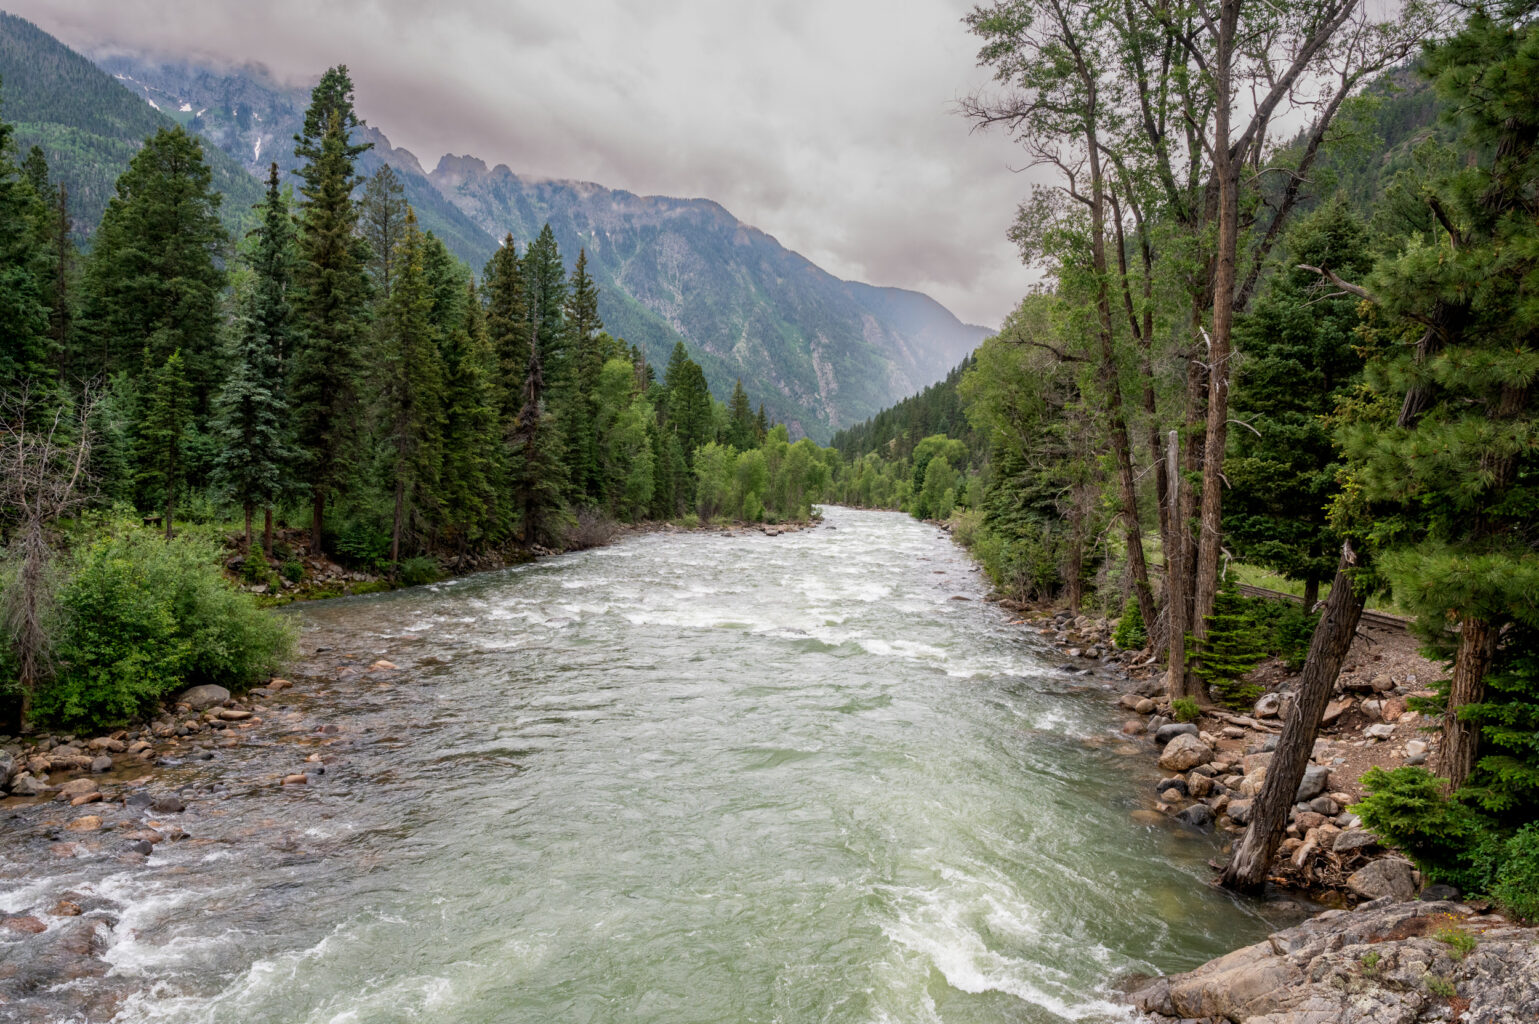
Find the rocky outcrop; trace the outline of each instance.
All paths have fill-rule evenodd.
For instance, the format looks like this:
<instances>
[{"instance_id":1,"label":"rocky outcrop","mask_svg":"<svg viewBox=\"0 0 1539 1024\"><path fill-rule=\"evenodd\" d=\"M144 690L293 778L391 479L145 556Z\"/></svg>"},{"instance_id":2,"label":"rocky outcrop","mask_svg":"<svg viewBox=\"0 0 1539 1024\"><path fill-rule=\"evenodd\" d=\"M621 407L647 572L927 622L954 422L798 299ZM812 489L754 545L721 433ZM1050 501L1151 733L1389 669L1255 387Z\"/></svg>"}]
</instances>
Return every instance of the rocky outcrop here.
<instances>
[{"instance_id":1,"label":"rocky outcrop","mask_svg":"<svg viewBox=\"0 0 1539 1024\"><path fill-rule=\"evenodd\" d=\"M1539 1020L1539 933L1494 915L1477 915L1467 905L1451 902L1398 902L1386 897L1349 910L1332 910L1183 974L1155 979L1129 994L1133 1006L1156 1019L1241 1024L1413 1024L1424 1021L1464 1020L1476 1024L1515 1024Z\"/></svg>"}]
</instances>

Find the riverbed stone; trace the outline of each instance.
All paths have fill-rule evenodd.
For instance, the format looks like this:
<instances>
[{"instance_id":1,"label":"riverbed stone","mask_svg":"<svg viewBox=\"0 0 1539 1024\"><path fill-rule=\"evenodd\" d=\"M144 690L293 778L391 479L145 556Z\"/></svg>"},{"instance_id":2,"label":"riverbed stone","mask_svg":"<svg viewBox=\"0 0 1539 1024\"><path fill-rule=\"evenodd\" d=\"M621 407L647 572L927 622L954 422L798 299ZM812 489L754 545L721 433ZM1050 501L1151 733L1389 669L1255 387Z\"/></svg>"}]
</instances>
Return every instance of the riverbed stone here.
<instances>
[{"instance_id":1,"label":"riverbed stone","mask_svg":"<svg viewBox=\"0 0 1539 1024\"><path fill-rule=\"evenodd\" d=\"M1342 855L1361 851L1372 848L1378 844L1377 837L1370 832L1360 829L1349 829L1337 834L1332 846L1333 852Z\"/></svg>"},{"instance_id":2,"label":"riverbed stone","mask_svg":"<svg viewBox=\"0 0 1539 1024\"><path fill-rule=\"evenodd\" d=\"M1170 740L1161 754L1159 762L1160 767L1168 771L1185 772L1198 765L1210 762L1213 757L1213 749L1192 734L1181 734Z\"/></svg>"},{"instance_id":3,"label":"riverbed stone","mask_svg":"<svg viewBox=\"0 0 1539 1024\"><path fill-rule=\"evenodd\" d=\"M1230 800L1227 810L1228 815L1236 824L1247 825L1251 818L1253 810L1253 799L1249 798Z\"/></svg>"},{"instance_id":4,"label":"riverbed stone","mask_svg":"<svg viewBox=\"0 0 1539 1024\"><path fill-rule=\"evenodd\" d=\"M1356 894L1366 899L1375 899L1388 896L1398 900L1407 900L1416 894L1417 886L1414 868L1410 862L1396 857L1384 857L1371 862L1348 877L1347 885Z\"/></svg>"},{"instance_id":5,"label":"riverbed stone","mask_svg":"<svg viewBox=\"0 0 1539 1024\"><path fill-rule=\"evenodd\" d=\"M194 710L198 711L224 704L231 698L230 690L216 684L204 684L186 689L176 698L177 702L186 704Z\"/></svg>"},{"instance_id":6,"label":"riverbed stone","mask_svg":"<svg viewBox=\"0 0 1539 1024\"><path fill-rule=\"evenodd\" d=\"M1295 802L1302 802L1307 801L1324 792L1329 787L1330 773L1328 769L1320 765L1308 764L1305 769L1295 794Z\"/></svg>"},{"instance_id":7,"label":"riverbed stone","mask_svg":"<svg viewBox=\"0 0 1539 1024\"><path fill-rule=\"evenodd\" d=\"M1395 733L1395 725L1387 723L1376 723L1365 728L1363 731L1363 736L1373 739L1389 739L1394 737Z\"/></svg>"},{"instance_id":8,"label":"riverbed stone","mask_svg":"<svg viewBox=\"0 0 1539 1024\"><path fill-rule=\"evenodd\" d=\"M177 793L165 793L154 796L150 803L151 810L157 813L179 813L185 811L186 803Z\"/></svg>"},{"instance_id":9,"label":"riverbed stone","mask_svg":"<svg viewBox=\"0 0 1539 1024\"><path fill-rule=\"evenodd\" d=\"M111 770L114 762L110 755L104 754L92 760L90 770L94 773L103 773Z\"/></svg>"},{"instance_id":10,"label":"riverbed stone","mask_svg":"<svg viewBox=\"0 0 1539 1024\"><path fill-rule=\"evenodd\" d=\"M64 827L69 831L96 831L102 828L103 820L99 815L85 815L70 822Z\"/></svg>"},{"instance_id":11,"label":"riverbed stone","mask_svg":"<svg viewBox=\"0 0 1539 1024\"><path fill-rule=\"evenodd\" d=\"M10 786L10 793L15 796L26 797L33 797L41 795L49 791L50 787L34 776L29 774L20 776L13 780Z\"/></svg>"},{"instance_id":12,"label":"riverbed stone","mask_svg":"<svg viewBox=\"0 0 1539 1024\"><path fill-rule=\"evenodd\" d=\"M1155 742L1161 745L1167 744L1178 736L1186 735L1196 737L1199 731L1197 726L1192 723L1177 723L1173 722L1158 727L1155 733Z\"/></svg>"},{"instance_id":13,"label":"riverbed stone","mask_svg":"<svg viewBox=\"0 0 1539 1024\"><path fill-rule=\"evenodd\" d=\"M1193 827L1205 829L1211 827L1214 820L1214 814L1211 808L1205 803L1195 803L1176 814L1176 819Z\"/></svg>"}]
</instances>

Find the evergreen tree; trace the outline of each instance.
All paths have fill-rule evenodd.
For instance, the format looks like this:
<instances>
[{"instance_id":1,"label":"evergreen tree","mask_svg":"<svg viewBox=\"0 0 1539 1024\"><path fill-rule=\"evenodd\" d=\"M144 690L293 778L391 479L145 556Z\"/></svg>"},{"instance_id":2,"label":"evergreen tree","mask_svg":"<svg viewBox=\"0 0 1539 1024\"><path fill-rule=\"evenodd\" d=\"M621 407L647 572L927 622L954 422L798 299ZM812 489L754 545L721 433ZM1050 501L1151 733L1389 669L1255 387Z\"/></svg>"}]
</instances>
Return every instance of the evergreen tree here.
<instances>
[{"instance_id":1,"label":"evergreen tree","mask_svg":"<svg viewBox=\"0 0 1539 1024\"><path fill-rule=\"evenodd\" d=\"M756 444L762 445L769 431L771 425L766 414L764 405L761 401L757 411L754 422L754 429L756 437Z\"/></svg>"},{"instance_id":2,"label":"evergreen tree","mask_svg":"<svg viewBox=\"0 0 1539 1024\"><path fill-rule=\"evenodd\" d=\"M326 501L345 488L349 479L348 457L355 430L356 392L368 289L364 271L364 249L356 235L357 211L350 195L358 182L342 114L333 111L314 160L304 170L298 234L299 271L296 278L296 310L301 339L290 372L290 398L296 426L296 438L312 500L311 551L321 553Z\"/></svg>"},{"instance_id":3,"label":"evergreen tree","mask_svg":"<svg viewBox=\"0 0 1539 1024\"><path fill-rule=\"evenodd\" d=\"M682 342L677 342L671 355L665 381L668 390L667 415L671 428L678 438L687 465L692 468L695 449L714 440L711 396L702 370L687 354Z\"/></svg>"},{"instance_id":4,"label":"evergreen tree","mask_svg":"<svg viewBox=\"0 0 1539 1024\"><path fill-rule=\"evenodd\" d=\"M566 482L559 435L544 402L544 383L539 347L531 349L530 362L525 374L524 401L509 436L509 460L510 488L520 536L525 544L559 544L565 517L562 499Z\"/></svg>"},{"instance_id":5,"label":"evergreen tree","mask_svg":"<svg viewBox=\"0 0 1539 1024\"><path fill-rule=\"evenodd\" d=\"M1266 652L1257 639L1255 625L1248 614L1233 574L1226 574L1215 600L1214 612L1208 619L1208 630L1195 655L1193 671L1212 691L1219 702L1235 710L1248 710L1262 692L1262 688L1242 678L1266 657Z\"/></svg>"},{"instance_id":6,"label":"evergreen tree","mask_svg":"<svg viewBox=\"0 0 1539 1024\"><path fill-rule=\"evenodd\" d=\"M48 307L45 300L46 250L40 242L38 227L43 206L31 183L12 160L14 126L0 119L0 389L14 394L24 382L43 384L50 375L51 355L48 340Z\"/></svg>"},{"instance_id":7,"label":"evergreen tree","mask_svg":"<svg viewBox=\"0 0 1539 1024\"><path fill-rule=\"evenodd\" d=\"M97 232L85 271L83 323L93 355L91 374L163 366L173 351L180 352L196 417L205 415L220 375L216 343L219 321L219 300L227 278L220 264L228 239L217 215L222 197L212 189L212 176L199 140L179 126L161 130L147 140L120 179Z\"/></svg>"},{"instance_id":8,"label":"evergreen tree","mask_svg":"<svg viewBox=\"0 0 1539 1024\"><path fill-rule=\"evenodd\" d=\"M442 416L443 385L435 323L432 318L433 298L424 261L424 242L413 211L408 209L404 234L397 255L398 275L390 300L385 304L381 320L383 387L381 410L391 457L389 475L394 494L390 561L398 567L403 533L411 526L421 531L423 520L435 514L436 492L442 461Z\"/></svg>"},{"instance_id":9,"label":"evergreen tree","mask_svg":"<svg viewBox=\"0 0 1539 1024\"><path fill-rule=\"evenodd\" d=\"M293 313L289 298L292 277L293 235L287 202L279 187L277 163L270 165L265 202L258 208L261 217L252 264L255 279L238 324L239 335L233 365L218 397L215 433L220 445L215 464L216 479L244 511L244 548L251 550L253 511L259 507L267 510L262 550L272 556L271 506L283 494L287 469L294 456L287 443L288 409L282 362L293 341Z\"/></svg>"},{"instance_id":10,"label":"evergreen tree","mask_svg":"<svg viewBox=\"0 0 1539 1024\"><path fill-rule=\"evenodd\" d=\"M499 403L504 422L511 425L523 403L524 378L530 359L531 329L525 276L520 264L513 237L510 233L484 268L482 288L486 310L486 328L489 342L497 356L499 365Z\"/></svg>"},{"instance_id":11,"label":"evergreen tree","mask_svg":"<svg viewBox=\"0 0 1539 1024\"><path fill-rule=\"evenodd\" d=\"M137 481L146 491L159 497L167 541L173 536L173 519L177 495L185 476L184 448L192 418L190 383L179 351L173 350L160 365L151 364L153 349L146 348L146 362L135 433L136 441L135 462L138 468Z\"/></svg>"},{"instance_id":12,"label":"evergreen tree","mask_svg":"<svg viewBox=\"0 0 1539 1024\"><path fill-rule=\"evenodd\" d=\"M404 236L408 206L404 196L404 186L389 164L384 164L367 180L359 206L359 231L369 246L368 268L374 291L380 301L389 300L396 272L395 257Z\"/></svg>"},{"instance_id":13,"label":"evergreen tree","mask_svg":"<svg viewBox=\"0 0 1539 1024\"><path fill-rule=\"evenodd\" d=\"M564 419L567 435L568 464L575 499L591 502L603 500L604 484L601 474L596 425L599 377L606 358L600 338L602 324L598 312L598 290L588 271L585 249L581 249L570 279L563 312L564 325L569 335L568 346L574 360L575 390Z\"/></svg>"},{"instance_id":14,"label":"evergreen tree","mask_svg":"<svg viewBox=\"0 0 1539 1024\"><path fill-rule=\"evenodd\" d=\"M1230 406L1243 427L1231 432L1225 471L1231 487L1225 504L1224 529L1238 556L1249 563L1263 565L1305 584L1306 607L1315 606L1319 585L1334 575L1341 539L1326 521L1342 464L1332 438L1331 416L1361 375L1362 363L1355 351L1359 298L1342 293L1321 294L1319 276L1297 265L1329 266L1357 280L1371 264L1365 233L1339 198L1298 223L1288 236L1288 268L1279 272L1252 312L1236 322L1236 342L1241 355Z\"/></svg>"},{"instance_id":15,"label":"evergreen tree","mask_svg":"<svg viewBox=\"0 0 1539 1024\"><path fill-rule=\"evenodd\" d=\"M543 380L542 393L560 409L566 403L574 383L571 341L564 324L564 311L567 295L566 275L554 235L547 223L525 252L521 265L525 276L531 344L538 347Z\"/></svg>"},{"instance_id":16,"label":"evergreen tree","mask_svg":"<svg viewBox=\"0 0 1539 1024\"><path fill-rule=\"evenodd\" d=\"M734 389L728 406L729 422L727 441L741 451L757 446L759 440L753 412L740 378L735 381Z\"/></svg>"},{"instance_id":17,"label":"evergreen tree","mask_svg":"<svg viewBox=\"0 0 1539 1024\"><path fill-rule=\"evenodd\" d=\"M372 147L372 143L355 143L351 141L354 130L367 126L356 115L353 103L354 87L346 65L337 65L327 70L312 91L311 100L304 117L301 133L294 136L296 158L304 162L297 172L303 177L308 188L316 188L321 173L324 142L333 117L339 120L343 139L342 150L350 166L357 158Z\"/></svg>"},{"instance_id":18,"label":"evergreen tree","mask_svg":"<svg viewBox=\"0 0 1539 1024\"><path fill-rule=\"evenodd\" d=\"M487 334L480 304L475 299L474 286L469 286L466 323L451 333L444 350L445 408L443 482L443 532L446 542L462 553L498 535L502 518L500 502L505 476L496 385L498 361Z\"/></svg>"}]
</instances>

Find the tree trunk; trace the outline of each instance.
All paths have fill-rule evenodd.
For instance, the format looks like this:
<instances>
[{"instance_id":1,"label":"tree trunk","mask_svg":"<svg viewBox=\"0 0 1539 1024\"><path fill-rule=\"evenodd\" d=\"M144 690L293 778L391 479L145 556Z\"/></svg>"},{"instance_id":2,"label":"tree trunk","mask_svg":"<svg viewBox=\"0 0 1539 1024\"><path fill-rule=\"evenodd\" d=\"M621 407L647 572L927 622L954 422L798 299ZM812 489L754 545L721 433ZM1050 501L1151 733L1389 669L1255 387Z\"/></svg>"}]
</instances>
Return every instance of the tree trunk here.
<instances>
[{"instance_id":1,"label":"tree trunk","mask_svg":"<svg viewBox=\"0 0 1539 1024\"><path fill-rule=\"evenodd\" d=\"M1310 646L1308 656L1276 748L1267 767L1263 788L1253 801L1251 823L1222 874L1220 883L1231 889L1253 892L1264 887L1267 869L1287 827L1289 811L1310 758L1323 714L1355 635L1365 601L1355 590L1349 571L1358 561L1349 543L1344 543L1337 573Z\"/></svg>"},{"instance_id":2,"label":"tree trunk","mask_svg":"<svg viewBox=\"0 0 1539 1024\"><path fill-rule=\"evenodd\" d=\"M1459 640L1451 675L1447 706L1443 716L1440 761L1442 772L1448 779L1450 792L1459 789L1472 773L1477 762L1480 730L1478 725L1460 720L1458 708L1484 700L1486 687L1485 680L1494 656L1498 632L1489 621L1471 616L1461 618Z\"/></svg>"},{"instance_id":3,"label":"tree trunk","mask_svg":"<svg viewBox=\"0 0 1539 1024\"><path fill-rule=\"evenodd\" d=\"M1310 577L1305 582L1305 590L1303 598L1303 606L1306 611L1312 611L1319 602L1320 580Z\"/></svg>"},{"instance_id":4,"label":"tree trunk","mask_svg":"<svg viewBox=\"0 0 1539 1024\"><path fill-rule=\"evenodd\" d=\"M164 539L169 542L173 537L174 487L168 482L165 499L164 510Z\"/></svg>"},{"instance_id":5,"label":"tree trunk","mask_svg":"<svg viewBox=\"0 0 1539 1024\"><path fill-rule=\"evenodd\" d=\"M404 479L398 479L396 487L393 518L391 553L391 578L395 577L399 562L399 554L404 502Z\"/></svg>"},{"instance_id":6,"label":"tree trunk","mask_svg":"<svg viewBox=\"0 0 1539 1024\"><path fill-rule=\"evenodd\" d=\"M324 491L319 485L313 489L311 537L311 555L318 558L323 555L322 536L325 496Z\"/></svg>"},{"instance_id":7,"label":"tree trunk","mask_svg":"<svg viewBox=\"0 0 1539 1024\"><path fill-rule=\"evenodd\" d=\"M1173 698L1196 696L1194 681L1186 671L1185 624L1182 619L1186 604L1185 588L1184 545L1180 539L1180 531L1173 528L1172 533L1176 541L1166 550L1166 594L1168 661L1166 684L1167 693ZM1173 507L1179 508L1180 475L1179 470L1179 432L1174 430L1169 432L1167 454L1167 473L1170 479L1170 496Z\"/></svg>"},{"instance_id":8,"label":"tree trunk","mask_svg":"<svg viewBox=\"0 0 1539 1024\"><path fill-rule=\"evenodd\" d=\"M244 553L249 557L251 551L252 541L252 531L253 509L251 503L247 502L243 507L244 517Z\"/></svg>"},{"instance_id":9,"label":"tree trunk","mask_svg":"<svg viewBox=\"0 0 1539 1024\"><path fill-rule=\"evenodd\" d=\"M273 556L273 517L271 507L266 507L264 511L263 546L265 556L270 560Z\"/></svg>"}]
</instances>

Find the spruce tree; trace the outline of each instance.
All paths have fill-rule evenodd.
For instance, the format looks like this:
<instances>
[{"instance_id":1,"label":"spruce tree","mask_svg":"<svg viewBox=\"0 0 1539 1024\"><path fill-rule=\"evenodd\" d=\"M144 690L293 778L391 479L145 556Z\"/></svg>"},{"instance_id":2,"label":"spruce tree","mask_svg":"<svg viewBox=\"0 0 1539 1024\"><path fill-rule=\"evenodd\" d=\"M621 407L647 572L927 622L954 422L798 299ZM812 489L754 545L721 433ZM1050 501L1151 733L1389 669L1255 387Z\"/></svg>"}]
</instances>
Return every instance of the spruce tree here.
<instances>
[{"instance_id":1,"label":"spruce tree","mask_svg":"<svg viewBox=\"0 0 1539 1024\"><path fill-rule=\"evenodd\" d=\"M702 369L687 355L682 342L677 342L671 355L665 381L668 390L667 413L670 424L680 443L687 464L692 470L694 450L714 439L713 412L709 390Z\"/></svg>"},{"instance_id":2,"label":"spruce tree","mask_svg":"<svg viewBox=\"0 0 1539 1024\"><path fill-rule=\"evenodd\" d=\"M413 211L408 208L405 230L397 255L398 275L390 300L385 304L381 319L383 392L381 414L386 430L385 440L390 452L389 480L393 490L391 564L399 565L402 537L409 527L420 531L425 520L435 515L436 493L442 462L443 381L436 330L432 317L433 298L424 262L424 242Z\"/></svg>"},{"instance_id":3,"label":"spruce tree","mask_svg":"<svg viewBox=\"0 0 1539 1024\"><path fill-rule=\"evenodd\" d=\"M525 375L524 401L508 438L510 488L520 536L525 544L554 546L562 542L561 531L565 519L562 497L565 491L566 477L556 425L545 407L543 375L539 347L534 346Z\"/></svg>"},{"instance_id":4,"label":"spruce tree","mask_svg":"<svg viewBox=\"0 0 1539 1024\"><path fill-rule=\"evenodd\" d=\"M444 349L444 386L443 533L445 541L462 554L500 534L503 509L501 499L506 483L496 384L499 363L486 332L484 318L473 287L469 285L466 322L450 334Z\"/></svg>"},{"instance_id":5,"label":"spruce tree","mask_svg":"<svg viewBox=\"0 0 1539 1024\"><path fill-rule=\"evenodd\" d=\"M333 111L312 163L304 168L297 249L299 254L295 306L301 335L289 378L296 439L312 501L311 552L321 554L326 502L346 487L350 477L349 456L356 428L356 393L368 290L364 269L364 247L356 235L357 211L350 195L358 183L342 115Z\"/></svg>"},{"instance_id":6,"label":"spruce tree","mask_svg":"<svg viewBox=\"0 0 1539 1024\"><path fill-rule=\"evenodd\" d=\"M220 295L227 278L220 264L229 241L217 214L223 197L214 191L200 141L178 125L149 137L119 179L94 240L85 271L83 325L92 354L90 374L163 366L173 351L178 352L191 390L194 415L204 416L221 375L216 348Z\"/></svg>"},{"instance_id":7,"label":"spruce tree","mask_svg":"<svg viewBox=\"0 0 1539 1024\"><path fill-rule=\"evenodd\" d=\"M404 235L408 205L404 197L404 187L389 164L384 164L367 180L359 206L359 231L369 246L368 268L374 291L380 301L388 300L397 271L395 257Z\"/></svg>"},{"instance_id":8,"label":"spruce tree","mask_svg":"<svg viewBox=\"0 0 1539 1024\"><path fill-rule=\"evenodd\" d=\"M308 187L314 188L321 173L324 140L333 117L339 120L343 143L343 152L350 165L372 147L372 143L353 143L352 137L355 130L367 126L356 115L353 99L354 87L346 65L337 65L327 70L313 89L300 132L294 136L295 156L303 162L298 171Z\"/></svg>"},{"instance_id":9,"label":"spruce tree","mask_svg":"<svg viewBox=\"0 0 1539 1024\"><path fill-rule=\"evenodd\" d=\"M753 411L742 385L741 379L737 377L728 407L729 421L728 442L741 451L757 446L758 438Z\"/></svg>"},{"instance_id":10,"label":"spruce tree","mask_svg":"<svg viewBox=\"0 0 1539 1024\"><path fill-rule=\"evenodd\" d=\"M13 126L0 119L0 390L16 395L23 384L46 386L52 366L48 334L49 309L46 303L47 254L38 229L45 210L32 184L13 161Z\"/></svg>"},{"instance_id":11,"label":"spruce tree","mask_svg":"<svg viewBox=\"0 0 1539 1024\"><path fill-rule=\"evenodd\" d=\"M174 349L159 365L153 363L152 349L147 347L135 433L135 456L137 483L150 495L158 498L164 522L164 533L167 540L173 537L173 520L177 495L185 476L185 446L192 417L190 384L180 352Z\"/></svg>"},{"instance_id":12,"label":"spruce tree","mask_svg":"<svg viewBox=\"0 0 1539 1024\"><path fill-rule=\"evenodd\" d=\"M1267 652L1257 638L1255 625L1248 613L1233 573L1226 575L1215 598L1214 612L1208 619L1208 630L1195 654L1193 671L1210 689L1216 701L1236 710L1247 710L1262 693L1261 687L1245 681L1243 677L1265 658Z\"/></svg>"},{"instance_id":13,"label":"spruce tree","mask_svg":"<svg viewBox=\"0 0 1539 1024\"><path fill-rule=\"evenodd\" d=\"M271 507L282 495L293 455L287 440L289 415L282 362L293 341L293 312L289 297L292 282L293 236L287 202L279 187L277 163L270 165L265 201L258 207L261 221L256 233L256 249L251 261L254 281L239 319L233 365L218 397L215 434L220 446L215 463L216 479L244 511L244 548L251 550L253 513L258 507L266 510L263 549L267 557L272 555Z\"/></svg>"},{"instance_id":14,"label":"spruce tree","mask_svg":"<svg viewBox=\"0 0 1539 1024\"><path fill-rule=\"evenodd\" d=\"M598 290L587 270L586 249L581 249L570 279L563 313L564 325L569 335L568 346L574 360L575 390L564 421L567 433L568 465L575 499L587 502L602 502L605 489L601 471L595 420L598 413L596 396L605 355L600 337L603 326L598 313Z\"/></svg>"},{"instance_id":15,"label":"spruce tree","mask_svg":"<svg viewBox=\"0 0 1539 1024\"><path fill-rule=\"evenodd\" d=\"M511 426L523 402L524 378L530 359L531 331L526 282L513 237L510 233L484 268L482 289L486 312L486 328L489 342L497 356L499 365L499 404L504 422Z\"/></svg>"}]
</instances>

